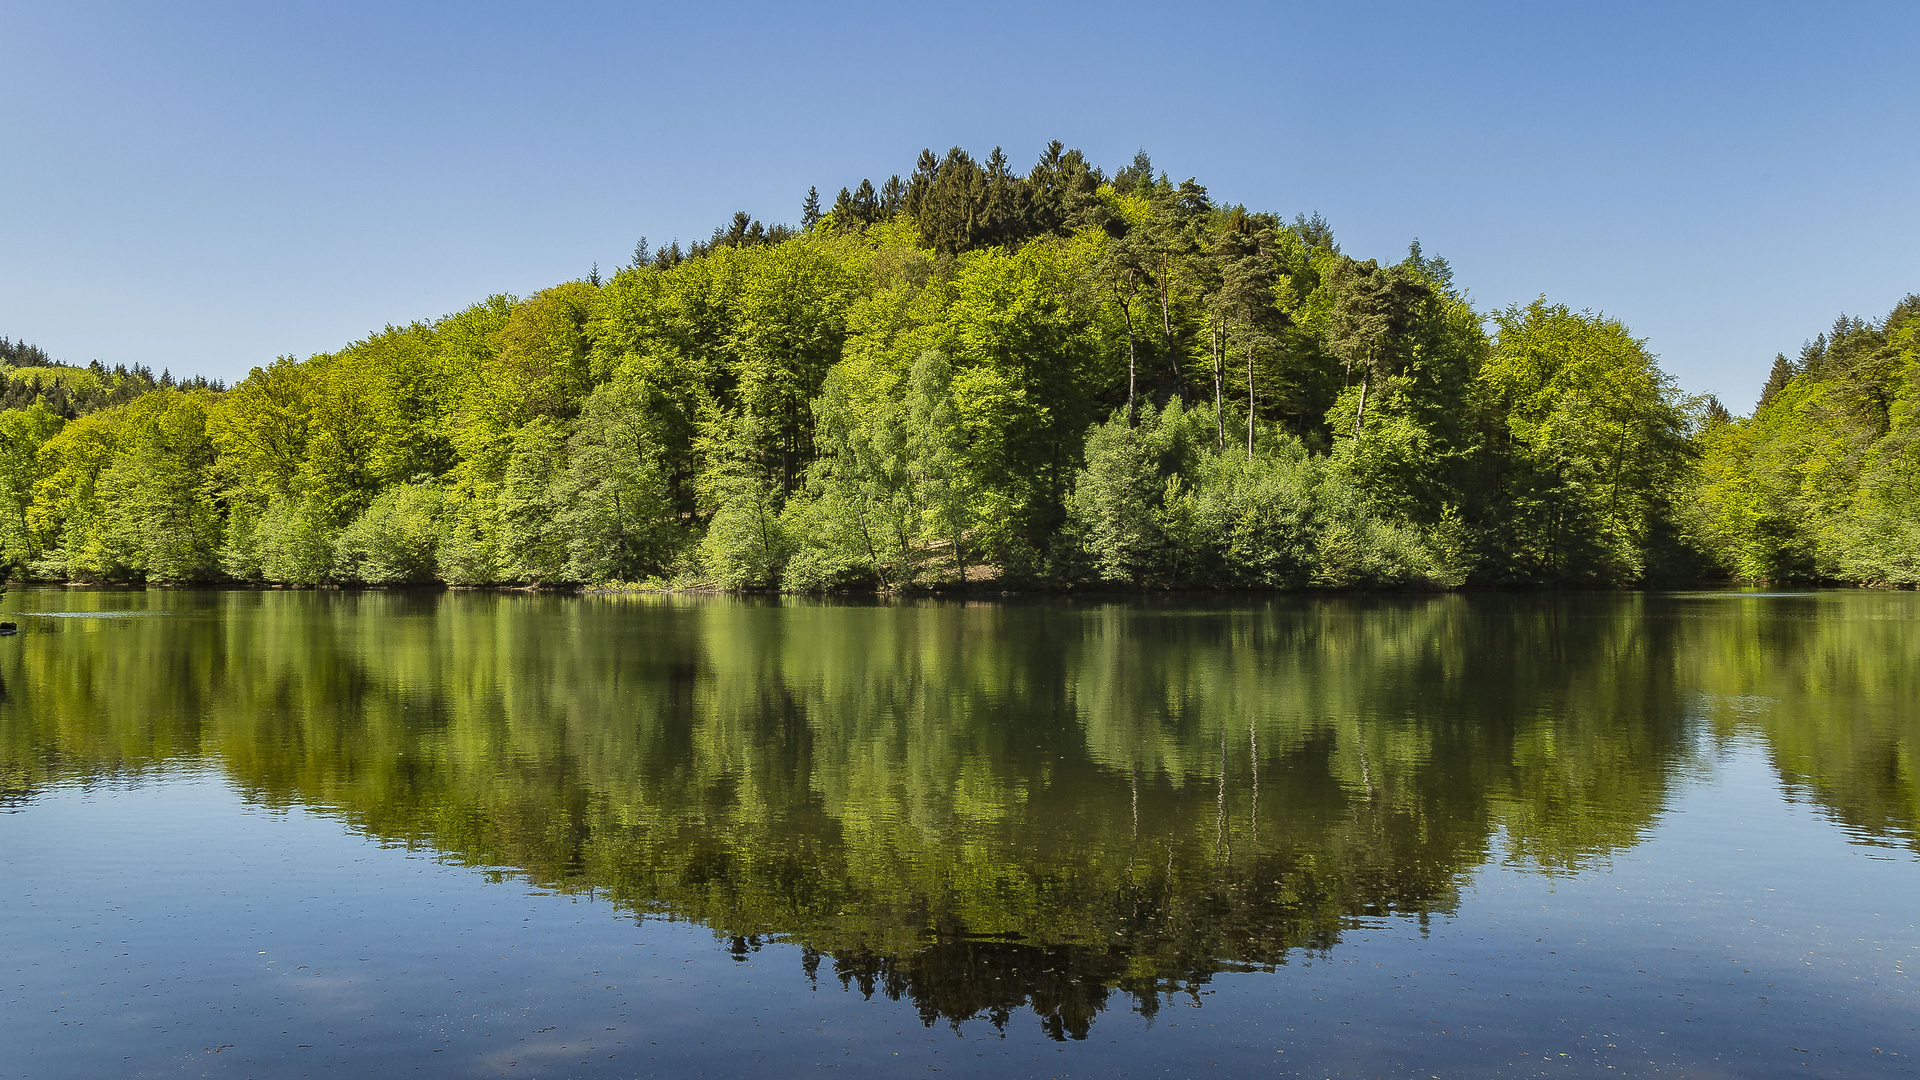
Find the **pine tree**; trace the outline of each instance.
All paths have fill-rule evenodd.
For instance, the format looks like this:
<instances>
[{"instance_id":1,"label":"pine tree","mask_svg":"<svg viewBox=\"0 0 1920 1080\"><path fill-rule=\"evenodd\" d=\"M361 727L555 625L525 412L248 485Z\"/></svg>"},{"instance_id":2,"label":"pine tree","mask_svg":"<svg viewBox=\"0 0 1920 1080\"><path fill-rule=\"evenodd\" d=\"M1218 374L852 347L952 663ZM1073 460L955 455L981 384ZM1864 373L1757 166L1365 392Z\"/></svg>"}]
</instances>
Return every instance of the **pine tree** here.
<instances>
[{"instance_id":1,"label":"pine tree","mask_svg":"<svg viewBox=\"0 0 1920 1080\"><path fill-rule=\"evenodd\" d=\"M1756 413L1766 407L1787 385L1796 374L1795 365L1785 357L1784 353L1777 353L1770 373L1756 406Z\"/></svg>"}]
</instances>

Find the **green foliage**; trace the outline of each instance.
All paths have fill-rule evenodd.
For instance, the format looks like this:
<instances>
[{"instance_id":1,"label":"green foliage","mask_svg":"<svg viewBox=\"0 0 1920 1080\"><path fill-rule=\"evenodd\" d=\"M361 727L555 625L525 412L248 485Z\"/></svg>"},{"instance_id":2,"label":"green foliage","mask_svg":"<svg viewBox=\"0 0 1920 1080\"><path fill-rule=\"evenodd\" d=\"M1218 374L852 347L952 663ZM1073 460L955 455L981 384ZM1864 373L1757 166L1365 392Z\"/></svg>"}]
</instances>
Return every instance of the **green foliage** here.
<instances>
[{"instance_id":1,"label":"green foliage","mask_svg":"<svg viewBox=\"0 0 1920 1080\"><path fill-rule=\"evenodd\" d=\"M777 587L790 554L789 530L792 520L784 520L770 490L749 483L734 487L717 506L701 543L699 554L704 567L715 582L729 590L759 590ZM812 586L820 580L817 572L802 582ZM796 503L796 515L804 510L804 504Z\"/></svg>"},{"instance_id":2,"label":"green foliage","mask_svg":"<svg viewBox=\"0 0 1920 1080\"><path fill-rule=\"evenodd\" d=\"M1353 470L1341 467L1344 463L1338 455L1322 475L1322 482L1315 493L1316 512L1322 522L1314 550L1313 583L1338 588L1369 586L1404 587L1459 584L1465 576L1460 567L1447 564L1422 529L1405 520L1380 512L1371 494L1356 481Z\"/></svg>"},{"instance_id":3,"label":"green foliage","mask_svg":"<svg viewBox=\"0 0 1920 1080\"><path fill-rule=\"evenodd\" d=\"M426 583L435 579L441 530L439 515L443 502L442 491L431 485L407 485L388 487L372 500L367 509L340 531L335 543L334 573L339 579L377 585Z\"/></svg>"},{"instance_id":4,"label":"green foliage","mask_svg":"<svg viewBox=\"0 0 1920 1080\"><path fill-rule=\"evenodd\" d=\"M1367 441L1344 440L1330 458L1313 458L1296 437L1272 428L1256 429L1254 452L1208 448L1205 413L1171 403L1163 410L1146 407L1135 427L1120 413L1088 434L1086 467L1076 481L1068 536L1079 545L1095 578L1113 584L1296 588L1311 584L1333 587L1455 587L1465 582L1471 563L1464 523L1456 509L1447 507L1432 528L1424 528L1393 507L1368 465L1377 447L1389 442L1376 433L1406 426L1402 418L1377 420Z\"/></svg>"},{"instance_id":5,"label":"green foliage","mask_svg":"<svg viewBox=\"0 0 1920 1080\"><path fill-rule=\"evenodd\" d=\"M265 580L297 585L314 585L330 579L333 574L336 530L327 522L324 508L311 498L300 496L281 496L269 502L254 532L254 549L260 576Z\"/></svg>"},{"instance_id":6,"label":"green foliage","mask_svg":"<svg viewBox=\"0 0 1920 1080\"><path fill-rule=\"evenodd\" d=\"M0 561L10 567L25 564L39 558L40 552L29 517L35 488L42 476L41 448L64 426L64 420L37 398L28 407L0 412Z\"/></svg>"},{"instance_id":7,"label":"green foliage","mask_svg":"<svg viewBox=\"0 0 1920 1080\"><path fill-rule=\"evenodd\" d=\"M946 356L934 349L922 352L909 372L906 401L906 453L911 477L916 484L922 513L919 537L931 547L949 544L954 581L964 583L968 573L968 534L974 530L975 489L968 476L967 445L953 395L953 369Z\"/></svg>"},{"instance_id":8,"label":"green foliage","mask_svg":"<svg viewBox=\"0 0 1920 1080\"><path fill-rule=\"evenodd\" d=\"M157 377L145 366L107 368L98 361L84 367L59 363L37 346L0 337L0 412L30 408L36 404L62 418L72 419L126 403L155 390L221 390L221 384L202 378L178 381L167 371Z\"/></svg>"},{"instance_id":9,"label":"green foliage","mask_svg":"<svg viewBox=\"0 0 1920 1080\"><path fill-rule=\"evenodd\" d=\"M510 456L496 495L502 548L501 572L505 579L541 583L565 581L569 538L560 518L567 505L561 497L562 483L567 474L566 426L549 418L539 418L520 427L514 434Z\"/></svg>"},{"instance_id":10,"label":"green foliage","mask_svg":"<svg viewBox=\"0 0 1920 1080\"><path fill-rule=\"evenodd\" d=\"M830 372L814 407L821 455L808 474L806 497L790 505L786 525L796 549L786 571L785 584L798 591L816 591L864 583L899 589L942 571L928 566L934 548L949 546L951 578L964 579L969 535L974 521L974 485L969 481L966 439L953 398L953 367L939 350L925 350L905 372L874 356L848 358Z\"/></svg>"},{"instance_id":11,"label":"green foliage","mask_svg":"<svg viewBox=\"0 0 1920 1080\"><path fill-rule=\"evenodd\" d=\"M1174 513L1171 528L1185 554L1192 581L1248 588L1300 588L1313 581L1319 525L1316 496L1321 468L1297 438L1282 434L1269 439L1251 457L1237 449L1203 454L1190 481L1169 504Z\"/></svg>"},{"instance_id":12,"label":"green foliage","mask_svg":"<svg viewBox=\"0 0 1920 1080\"><path fill-rule=\"evenodd\" d=\"M703 579L727 588L899 590L973 582L1144 587L1452 587L1466 583L1629 583L1705 573L1907 584L1919 579L1914 300L1877 325L1844 318L1796 361L1776 360L1753 419L1733 420L1715 401L1687 401L1620 321L1539 300L1482 317L1417 240L1397 264L1344 255L1325 221L1216 205L1195 179L1175 184L1142 155L1109 176L1056 142L1024 176L1003 155L924 154L908 177L854 184L800 233L739 214L708 241L637 252L628 268L375 333L336 352L258 367L231 390L123 369L61 367L28 345L0 348L0 557L33 575L104 580L417 581L556 585Z\"/></svg>"},{"instance_id":13,"label":"green foliage","mask_svg":"<svg viewBox=\"0 0 1920 1080\"><path fill-rule=\"evenodd\" d=\"M484 585L512 579L502 569L497 540L499 534L498 519L490 500L457 488L444 492L440 509L440 532L436 542L436 570L439 579L453 585Z\"/></svg>"},{"instance_id":14,"label":"green foliage","mask_svg":"<svg viewBox=\"0 0 1920 1080\"><path fill-rule=\"evenodd\" d=\"M1906 586L1920 584L1920 328L1920 297L1908 297L1878 325L1844 317L1804 349L1797 363L1779 359L1753 417L1708 425L1700 436L1700 463L1692 479L1683 525L1725 570L1749 580L1835 580Z\"/></svg>"},{"instance_id":15,"label":"green foliage","mask_svg":"<svg viewBox=\"0 0 1920 1080\"><path fill-rule=\"evenodd\" d=\"M572 440L565 472L556 476L549 490L556 508L554 535L524 519L532 507L522 502L508 521L521 524L514 549L532 576L546 569L540 563L555 540L565 536L567 554L566 573L573 581L630 581L657 574L667 566L680 546L680 536L647 407L648 388L644 380L625 374L595 390L586 403ZM516 447L516 460L522 458L525 447Z\"/></svg>"},{"instance_id":16,"label":"green foliage","mask_svg":"<svg viewBox=\"0 0 1920 1080\"><path fill-rule=\"evenodd\" d=\"M1619 321L1538 300L1524 308L1515 305L1495 315L1499 336L1479 382L1488 405L1504 422L1494 438L1504 474L1496 508L1495 560L1518 580L1641 581L1661 558L1661 521L1672 517L1672 502L1686 475L1690 452L1689 419L1676 390L1644 346Z\"/></svg>"},{"instance_id":17,"label":"green foliage","mask_svg":"<svg viewBox=\"0 0 1920 1080\"><path fill-rule=\"evenodd\" d=\"M95 557L79 564L102 578L133 574L154 581L197 581L211 577L217 568L221 524L205 478L214 458L214 449L206 431L207 404L204 396L161 390L138 399L120 419L120 445L114 459L101 473L98 487L107 534L100 551L113 560Z\"/></svg>"},{"instance_id":18,"label":"green foliage","mask_svg":"<svg viewBox=\"0 0 1920 1080\"><path fill-rule=\"evenodd\" d=\"M922 510L908 452L907 411L894 385L898 378L860 378L859 361L847 361L830 372L814 405L818 444L822 452L808 475L807 497L790 505L787 526L797 548L787 568L787 584L798 591L817 591L871 580L888 587L910 584L914 571L910 561Z\"/></svg>"},{"instance_id":19,"label":"green foliage","mask_svg":"<svg viewBox=\"0 0 1920 1080\"><path fill-rule=\"evenodd\" d=\"M1073 491L1071 518L1074 532L1085 549L1100 580L1118 584L1164 584L1174 577L1176 562L1169 533L1169 502L1179 503L1180 478L1189 448L1184 414L1176 401L1161 412L1150 404L1140 411L1138 426L1130 422L1124 410L1090 431L1085 448L1086 467L1078 474Z\"/></svg>"},{"instance_id":20,"label":"green foliage","mask_svg":"<svg viewBox=\"0 0 1920 1080\"><path fill-rule=\"evenodd\" d=\"M101 476L112 464L120 448L118 412L95 413L69 423L47 439L40 449L40 471L26 519L30 544L44 555L28 569L32 576L70 576L84 581L126 575L126 554L112 542L126 534L112 527L99 489Z\"/></svg>"}]
</instances>

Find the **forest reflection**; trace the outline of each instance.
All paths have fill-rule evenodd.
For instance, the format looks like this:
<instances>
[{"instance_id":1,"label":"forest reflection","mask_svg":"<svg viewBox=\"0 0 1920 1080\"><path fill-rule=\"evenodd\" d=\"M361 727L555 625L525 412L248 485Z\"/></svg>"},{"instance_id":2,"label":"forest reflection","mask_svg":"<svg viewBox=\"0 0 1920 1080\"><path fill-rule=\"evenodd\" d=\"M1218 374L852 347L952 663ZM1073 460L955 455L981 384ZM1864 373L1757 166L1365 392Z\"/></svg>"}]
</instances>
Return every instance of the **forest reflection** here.
<instances>
[{"instance_id":1,"label":"forest reflection","mask_svg":"<svg viewBox=\"0 0 1920 1080\"><path fill-rule=\"evenodd\" d=\"M1714 741L1748 733L1766 741L1783 785L1824 807L1860 841L1919 849L1913 701L1920 700L1920 599L1910 594L1520 594L1103 603L1071 601L887 604L433 593L28 590L13 595L25 632L0 651L0 797L17 806L50 784L133 778L182 766L215 766L252 801L331 813L364 833L552 889L590 891L634 915L698 921L742 959L770 940L800 946L804 976L913 1002L928 1025L1033 1012L1054 1037L1083 1038L1100 1012L1120 1004L1147 1015L1224 971L1261 969L1328 952L1360 921L1456 912L1462 884L1490 860L1574 874L1637 842Z\"/></svg>"}]
</instances>

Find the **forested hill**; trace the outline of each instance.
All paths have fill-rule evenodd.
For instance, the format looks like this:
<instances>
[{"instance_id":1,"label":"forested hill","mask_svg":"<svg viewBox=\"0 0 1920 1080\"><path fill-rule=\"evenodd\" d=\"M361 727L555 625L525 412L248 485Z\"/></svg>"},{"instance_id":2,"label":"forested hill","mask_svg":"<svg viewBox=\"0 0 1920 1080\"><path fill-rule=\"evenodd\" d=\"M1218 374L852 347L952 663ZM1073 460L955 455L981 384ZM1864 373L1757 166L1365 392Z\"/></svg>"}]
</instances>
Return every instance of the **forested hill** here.
<instances>
[{"instance_id":1,"label":"forested hill","mask_svg":"<svg viewBox=\"0 0 1920 1080\"><path fill-rule=\"evenodd\" d=\"M960 582L1071 587L1451 587L1466 583L1624 583L1728 574L1914 582L1914 300L1879 325L1850 321L1779 372L1754 420L1734 420L1709 399L1686 399L1622 323L1545 300L1489 313L1474 310L1445 262L1418 247L1387 263L1343 253L1326 221L1218 205L1194 179L1175 184L1142 155L1110 175L1055 143L1022 175L1001 155L923 154L910 175L806 197L797 228L740 216L697 244L637 245L630 266L517 298L498 295L436 321L389 328L333 353L259 367L232 389L154 381L124 398L57 399L12 363L0 423L0 545L19 575L49 579L572 584L653 581L795 591L940 587Z\"/></svg>"},{"instance_id":2,"label":"forested hill","mask_svg":"<svg viewBox=\"0 0 1920 1080\"><path fill-rule=\"evenodd\" d=\"M224 388L218 383L201 377L178 383L168 371L156 378L150 369L136 364L132 369L120 364L110 370L97 361L84 367L58 363L46 352L33 344L0 337L0 410L27 409L36 403L67 420L112 406L124 404L145 393L159 388L218 391Z\"/></svg>"}]
</instances>

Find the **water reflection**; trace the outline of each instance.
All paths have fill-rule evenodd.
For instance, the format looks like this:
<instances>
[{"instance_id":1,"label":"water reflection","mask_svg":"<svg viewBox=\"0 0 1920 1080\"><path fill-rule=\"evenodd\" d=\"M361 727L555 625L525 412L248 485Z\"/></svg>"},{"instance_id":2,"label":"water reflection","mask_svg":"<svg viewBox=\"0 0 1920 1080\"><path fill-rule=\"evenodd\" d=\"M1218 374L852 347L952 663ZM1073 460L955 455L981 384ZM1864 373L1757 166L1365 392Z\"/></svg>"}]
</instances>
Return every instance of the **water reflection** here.
<instances>
[{"instance_id":1,"label":"water reflection","mask_svg":"<svg viewBox=\"0 0 1920 1080\"><path fill-rule=\"evenodd\" d=\"M1148 604L871 605L440 594L16 592L24 633L0 649L0 797L17 806L45 786L212 761L258 803L322 808L366 832L560 890L590 890L637 914L699 921L742 958L771 938L802 945L804 975L913 1002L928 1025L1035 1012L1054 1037L1078 1038L1117 1003L1148 1015L1222 971L1264 968L1327 952L1360 920L1453 913L1467 875L1493 858L1571 874L1637 842L1711 737L1760 732L1786 785L1819 803L1863 840L1919 849L1912 701L1920 700L1919 598L1904 594L1454 596ZM146 618L53 618L33 611L144 614Z\"/></svg>"}]
</instances>

